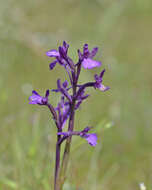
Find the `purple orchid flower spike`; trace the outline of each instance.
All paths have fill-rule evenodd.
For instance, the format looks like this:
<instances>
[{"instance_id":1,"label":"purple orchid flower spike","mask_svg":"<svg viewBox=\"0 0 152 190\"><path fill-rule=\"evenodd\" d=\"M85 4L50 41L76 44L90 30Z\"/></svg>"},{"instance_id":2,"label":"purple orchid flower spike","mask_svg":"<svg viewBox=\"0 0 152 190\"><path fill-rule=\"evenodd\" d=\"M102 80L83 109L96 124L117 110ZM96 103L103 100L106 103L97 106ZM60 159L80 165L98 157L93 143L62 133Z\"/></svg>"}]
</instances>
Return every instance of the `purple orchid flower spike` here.
<instances>
[{"instance_id":1,"label":"purple orchid flower spike","mask_svg":"<svg viewBox=\"0 0 152 190\"><path fill-rule=\"evenodd\" d=\"M93 48L94 49L90 52L88 48L88 44L85 44L83 48L83 55L80 51L79 49L78 52L79 58L82 62L82 67L83 65L84 69L92 69L96 67L100 67L101 66L101 62L99 61L93 60L93 59L96 54L98 50L98 49L97 47Z\"/></svg>"},{"instance_id":2,"label":"purple orchid flower spike","mask_svg":"<svg viewBox=\"0 0 152 190\"><path fill-rule=\"evenodd\" d=\"M94 77L95 78L95 82L94 87L99 89L99 90L104 92L105 91L109 90L111 88L107 86L104 86L102 83L103 79L102 79L105 72L105 68L100 74L99 77L96 73Z\"/></svg>"},{"instance_id":3,"label":"purple orchid flower spike","mask_svg":"<svg viewBox=\"0 0 152 190\"><path fill-rule=\"evenodd\" d=\"M98 48L96 47L91 50L88 49L88 44L84 44L82 53L79 49L78 52L79 60L75 64L72 59L68 56L68 52L69 46L64 40L63 44L56 49L53 49L46 52L46 56L50 57L55 59L49 64L50 70L53 70L57 64L61 65L65 70L69 80L70 84L69 86L67 79L62 83L59 75L59 79L57 81L57 88L52 90L60 95L60 99L57 104L56 108L48 102L49 93L48 89L44 97L39 95L36 91L32 91L32 95L29 98L29 104L45 105L50 111L55 124L57 129L56 154L55 168L54 179L54 190L62 190L66 176L67 167L69 158L72 136L74 135L84 139L90 146L95 147L97 144L97 136L95 133L91 133L90 131L92 127L87 127L79 131L75 131L75 116L76 112L80 107L82 103L90 96L85 93L86 89L91 88L96 88L102 91L105 91L109 89L109 87L103 85L103 76L106 70L103 70L98 76L97 73L94 77L95 81L87 81L84 83L79 83L79 79L82 67L85 69L92 69L101 66L101 62L94 60L94 58L98 51ZM62 159L61 158L62 143L65 139L66 142ZM63 128L67 122L68 125L64 128L65 132L63 132Z\"/></svg>"},{"instance_id":4,"label":"purple orchid flower spike","mask_svg":"<svg viewBox=\"0 0 152 190\"><path fill-rule=\"evenodd\" d=\"M48 102L49 90L46 90L46 92L45 97L40 96L37 92L33 90L32 92L32 96L29 97L29 104L35 104L42 105L46 105Z\"/></svg>"}]
</instances>

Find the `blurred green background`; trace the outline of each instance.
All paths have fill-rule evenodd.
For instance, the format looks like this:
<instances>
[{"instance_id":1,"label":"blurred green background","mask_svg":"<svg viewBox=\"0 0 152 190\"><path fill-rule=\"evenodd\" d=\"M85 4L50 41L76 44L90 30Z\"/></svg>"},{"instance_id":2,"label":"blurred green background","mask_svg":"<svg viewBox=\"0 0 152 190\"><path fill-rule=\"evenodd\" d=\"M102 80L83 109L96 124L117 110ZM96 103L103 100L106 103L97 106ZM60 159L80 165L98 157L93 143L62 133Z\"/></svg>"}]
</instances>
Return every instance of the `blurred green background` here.
<instances>
[{"instance_id":1,"label":"blurred green background","mask_svg":"<svg viewBox=\"0 0 152 190\"><path fill-rule=\"evenodd\" d=\"M76 117L76 129L84 128L86 125L95 126L95 130L98 134L98 146L94 148L90 147L85 141L75 137L72 144L70 163L68 173L68 179L64 187L65 190L138 190L140 182L144 182L148 189L152 189L152 129L151 125L152 121L152 52L152 0L58 0L54 1L50 0L29 0L25 1L11 0L1 0L0 3L0 190L50 190L50 186L53 182L56 131L48 110L42 107L29 105L28 98L31 94L32 89L37 90L42 96L47 88L56 88L56 80L59 76L62 80L65 76L62 68L58 66L51 72L48 66L51 60L44 54L48 49L55 48L65 40L70 44L70 49L69 54L77 61L77 49L83 46L84 43L88 43L90 48L96 46L100 47L97 59L102 60L103 64L102 68L106 68L107 71L104 77L104 84L111 87L110 91L103 93L90 89L91 97L82 105L80 110ZM92 80L94 72L99 72L98 68L91 71L83 69L81 79L84 81ZM50 102L55 105L60 97L50 94Z\"/></svg>"}]
</instances>

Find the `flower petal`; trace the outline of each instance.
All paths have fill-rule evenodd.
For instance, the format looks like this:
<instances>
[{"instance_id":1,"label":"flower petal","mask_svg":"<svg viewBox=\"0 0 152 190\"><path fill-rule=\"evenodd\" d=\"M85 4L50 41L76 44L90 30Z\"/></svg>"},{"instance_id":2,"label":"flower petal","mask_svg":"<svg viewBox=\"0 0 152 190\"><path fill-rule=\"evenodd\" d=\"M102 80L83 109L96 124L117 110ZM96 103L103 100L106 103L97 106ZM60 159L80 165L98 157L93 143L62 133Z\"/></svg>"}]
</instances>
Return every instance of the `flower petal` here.
<instances>
[{"instance_id":1,"label":"flower petal","mask_svg":"<svg viewBox=\"0 0 152 190\"><path fill-rule=\"evenodd\" d=\"M102 81L102 79L96 74L95 73L94 78L97 83L101 83Z\"/></svg>"},{"instance_id":2,"label":"flower petal","mask_svg":"<svg viewBox=\"0 0 152 190\"><path fill-rule=\"evenodd\" d=\"M50 92L51 91L47 90L46 91L45 97L48 98Z\"/></svg>"},{"instance_id":3,"label":"flower petal","mask_svg":"<svg viewBox=\"0 0 152 190\"><path fill-rule=\"evenodd\" d=\"M51 63L49 65L50 70L54 70L53 69L56 65L57 61L56 60Z\"/></svg>"},{"instance_id":4,"label":"flower petal","mask_svg":"<svg viewBox=\"0 0 152 190\"><path fill-rule=\"evenodd\" d=\"M64 81L62 85L63 85L64 88L67 88L68 84L68 81Z\"/></svg>"},{"instance_id":5,"label":"flower petal","mask_svg":"<svg viewBox=\"0 0 152 190\"><path fill-rule=\"evenodd\" d=\"M33 91L32 94L33 95L29 97L29 104L42 104L42 97L35 91Z\"/></svg>"},{"instance_id":6,"label":"flower petal","mask_svg":"<svg viewBox=\"0 0 152 190\"><path fill-rule=\"evenodd\" d=\"M87 134L85 138L91 146L96 146L97 142L97 135L94 133L90 134Z\"/></svg>"},{"instance_id":7,"label":"flower petal","mask_svg":"<svg viewBox=\"0 0 152 190\"><path fill-rule=\"evenodd\" d=\"M83 49L83 56L86 58L88 58L90 53L88 48L88 44L84 44Z\"/></svg>"},{"instance_id":8,"label":"flower petal","mask_svg":"<svg viewBox=\"0 0 152 190\"><path fill-rule=\"evenodd\" d=\"M110 89L110 87L106 86L105 86L102 84L100 84L98 88L99 90L104 92Z\"/></svg>"},{"instance_id":9,"label":"flower petal","mask_svg":"<svg viewBox=\"0 0 152 190\"><path fill-rule=\"evenodd\" d=\"M50 90L46 90L46 92L45 97L40 96L36 91L32 91L32 96L29 97L29 104L35 104L42 105L46 105L48 101L49 91Z\"/></svg>"},{"instance_id":10,"label":"flower petal","mask_svg":"<svg viewBox=\"0 0 152 190\"><path fill-rule=\"evenodd\" d=\"M69 47L69 43L68 45L64 40L63 42L63 46L62 46L64 50L66 53L66 55Z\"/></svg>"},{"instance_id":11,"label":"flower petal","mask_svg":"<svg viewBox=\"0 0 152 190\"><path fill-rule=\"evenodd\" d=\"M105 72L105 68L100 74L100 75L101 80Z\"/></svg>"},{"instance_id":12,"label":"flower petal","mask_svg":"<svg viewBox=\"0 0 152 190\"><path fill-rule=\"evenodd\" d=\"M82 63L82 66L86 69L92 69L96 67L100 67L101 66L101 62L93 60L89 58L85 59L84 59Z\"/></svg>"},{"instance_id":13,"label":"flower petal","mask_svg":"<svg viewBox=\"0 0 152 190\"><path fill-rule=\"evenodd\" d=\"M91 129L91 127L87 127L83 129L82 134L84 133L84 134L89 132Z\"/></svg>"},{"instance_id":14,"label":"flower petal","mask_svg":"<svg viewBox=\"0 0 152 190\"><path fill-rule=\"evenodd\" d=\"M40 96L34 89L32 92L32 94L34 94Z\"/></svg>"},{"instance_id":15,"label":"flower petal","mask_svg":"<svg viewBox=\"0 0 152 190\"><path fill-rule=\"evenodd\" d=\"M96 48L93 48L89 56L91 58L92 58L96 55L98 51L98 47L94 47Z\"/></svg>"},{"instance_id":16,"label":"flower petal","mask_svg":"<svg viewBox=\"0 0 152 190\"><path fill-rule=\"evenodd\" d=\"M57 50L53 49L46 52L46 54L47 56L52 57L56 57L60 56L59 52Z\"/></svg>"},{"instance_id":17,"label":"flower petal","mask_svg":"<svg viewBox=\"0 0 152 190\"><path fill-rule=\"evenodd\" d=\"M78 50L78 54L80 62L81 61L83 60L83 55L79 49Z\"/></svg>"}]
</instances>

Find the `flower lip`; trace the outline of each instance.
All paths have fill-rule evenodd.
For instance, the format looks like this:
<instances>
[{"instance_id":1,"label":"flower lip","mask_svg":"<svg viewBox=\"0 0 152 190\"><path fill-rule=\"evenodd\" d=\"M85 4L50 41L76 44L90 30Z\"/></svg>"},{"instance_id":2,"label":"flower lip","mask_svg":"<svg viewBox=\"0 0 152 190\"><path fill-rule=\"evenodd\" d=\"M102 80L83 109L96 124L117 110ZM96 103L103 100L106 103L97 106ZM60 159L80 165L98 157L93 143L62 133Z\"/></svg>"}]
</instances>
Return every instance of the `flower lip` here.
<instances>
[{"instance_id":1,"label":"flower lip","mask_svg":"<svg viewBox=\"0 0 152 190\"><path fill-rule=\"evenodd\" d=\"M84 69L92 69L96 67L100 67L101 66L101 62L94 60L90 58L84 58L82 62L82 67L83 65Z\"/></svg>"},{"instance_id":2,"label":"flower lip","mask_svg":"<svg viewBox=\"0 0 152 190\"><path fill-rule=\"evenodd\" d=\"M81 137L86 139L88 143L92 146L96 146L97 142L97 135L94 133L88 133L91 129L93 127L87 127L82 131L81 131L80 135Z\"/></svg>"},{"instance_id":3,"label":"flower lip","mask_svg":"<svg viewBox=\"0 0 152 190\"><path fill-rule=\"evenodd\" d=\"M60 55L58 51L54 49L47 51L46 54L48 57L56 57L60 56Z\"/></svg>"},{"instance_id":4,"label":"flower lip","mask_svg":"<svg viewBox=\"0 0 152 190\"><path fill-rule=\"evenodd\" d=\"M82 63L82 65L84 68L85 69L92 69L96 67L100 67L101 66L101 62L99 61L93 60L93 58L96 54L98 51L98 47L93 48L91 52L90 52L88 48L88 44L84 44L83 49L83 55L79 49L78 52L79 59Z\"/></svg>"},{"instance_id":5,"label":"flower lip","mask_svg":"<svg viewBox=\"0 0 152 190\"><path fill-rule=\"evenodd\" d=\"M32 96L29 97L29 104L35 104L42 105L46 105L48 101L49 91L50 90L46 90L46 92L45 97L40 96L34 89L32 92Z\"/></svg>"},{"instance_id":6,"label":"flower lip","mask_svg":"<svg viewBox=\"0 0 152 190\"><path fill-rule=\"evenodd\" d=\"M36 91L32 91L32 96L29 97L29 104L41 104L42 102L42 98Z\"/></svg>"},{"instance_id":7,"label":"flower lip","mask_svg":"<svg viewBox=\"0 0 152 190\"><path fill-rule=\"evenodd\" d=\"M104 92L110 89L110 87L108 86L104 86L103 84L99 84L101 85L98 87L99 90Z\"/></svg>"},{"instance_id":8,"label":"flower lip","mask_svg":"<svg viewBox=\"0 0 152 190\"><path fill-rule=\"evenodd\" d=\"M94 133L90 133L92 134L88 134L84 137L88 142L91 146L96 146L97 144L97 135Z\"/></svg>"}]
</instances>

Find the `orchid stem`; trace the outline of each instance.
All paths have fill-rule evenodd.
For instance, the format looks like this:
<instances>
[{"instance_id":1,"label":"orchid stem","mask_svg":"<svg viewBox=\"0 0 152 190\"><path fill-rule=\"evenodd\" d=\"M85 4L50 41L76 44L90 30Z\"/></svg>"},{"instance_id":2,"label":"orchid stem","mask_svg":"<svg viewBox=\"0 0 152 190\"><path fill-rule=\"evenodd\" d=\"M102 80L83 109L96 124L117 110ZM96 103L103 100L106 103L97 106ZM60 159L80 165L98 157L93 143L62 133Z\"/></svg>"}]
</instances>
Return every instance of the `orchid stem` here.
<instances>
[{"instance_id":1,"label":"orchid stem","mask_svg":"<svg viewBox=\"0 0 152 190\"><path fill-rule=\"evenodd\" d=\"M59 143L58 143L60 139L60 138L59 134L57 137L56 150L56 156L55 171L54 186L54 190L60 190L59 183L60 185L59 181L60 182L59 176L60 166L60 149L61 147Z\"/></svg>"},{"instance_id":2,"label":"orchid stem","mask_svg":"<svg viewBox=\"0 0 152 190\"><path fill-rule=\"evenodd\" d=\"M62 190L66 177L66 172L68 164L70 152L70 148L72 139L72 136L69 136L66 141L66 143L64 151L63 158L61 166L60 177L60 190ZM76 82L73 86L73 97L71 105L71 112L69 120L69 124L68 131L72 132L74 128L74 124L75 108L75 103L76 101L74 97L75 97L77 84Z\"/></svg>"},{"instance_id":3,"label":"orchid stem","mask_svg":"<svg viewBox=\"0 0 152 190\"><path fill-rule=\"evenodd\" d=\"M65 146L63 158L61 168L60 178L61 176L60 181L61 179L60 183L61 181L61 189L59 190L62 190L63 185L66 178L66 172L68 164L69 156L70 152L70 148L71 144L72 136L69 136L66 141L66 145ZM67 131L73 131L74 125L74 110L69 121L69 130Z\"/></svg>"}]
</instances>

